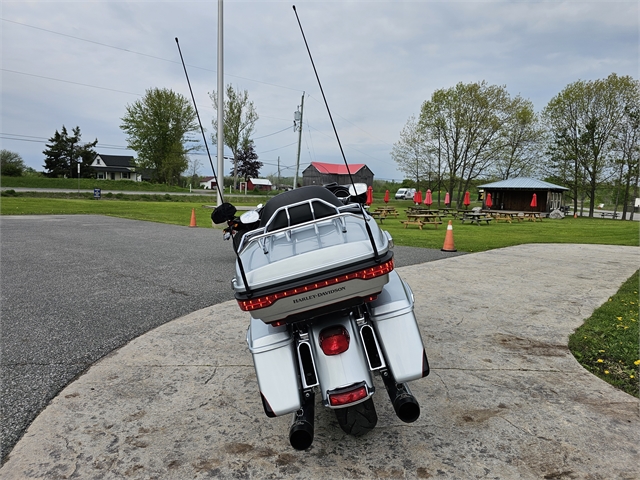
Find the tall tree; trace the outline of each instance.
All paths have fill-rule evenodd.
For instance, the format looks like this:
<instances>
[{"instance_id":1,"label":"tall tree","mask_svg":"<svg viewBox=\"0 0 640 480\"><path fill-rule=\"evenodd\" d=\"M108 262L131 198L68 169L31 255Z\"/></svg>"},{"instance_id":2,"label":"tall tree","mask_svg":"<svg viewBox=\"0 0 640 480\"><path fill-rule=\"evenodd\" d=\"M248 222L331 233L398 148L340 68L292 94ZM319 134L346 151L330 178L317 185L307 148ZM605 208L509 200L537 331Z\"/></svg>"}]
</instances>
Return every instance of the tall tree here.
<instances>
[{"instance_id":1,"label":"tall tree","mask_svg":"<svg viewBox=\"0 0 640 480\"><path fill-rule=\"evenodd\" d=\"M635 94L625 99L624 116L615 134L614 149L616 153L616 164L619 170L619 176L618 181L621 188L622 186L622 201L623 209L621 219L626 219L631 196L638 197L638 188L640 173L640 83ZM631 220L633 220L634 211L630 210ZM633 184L634 191L630 192ZM616 207L618 203L616 200Z\"/></svg>"},{"instance_id":2,"label":"tall tree","mask_svg":"<svg viewBox=\"0 0 640 480\"><path fill-rule=\"evenodd\" d=\"M90 178L93 174L91 164L97 154L94 149L98 142L97 139L92 142L86 143L81 143L81 133L78 125L72 131L70 136L64 124L60 132L56 131L53 137L51 137L46 145L47 149L43 151L45 158L45 163L44 168L48 171L44 173L50 177L59 177L78 178L78 165L80 165L80 177L85 178Z\"/></svg>"},{"instance_id":3,"label":"tall tree","mask_svg":"<svg viewBox=\"0 0 640 480\"><path fill-rule=\"evenodd\" d=\"M471 181L481 175L501 153L502 144L498 141L504 123L509 116L509 108L511 101L504 86L492 86L483 81L478 83L464 84L459 82L455 87L435 91L430 100L424 102L421 109L419 124L434 148L438 142L438 150L447 163L449 178L449 192L458 191L457 204L461 204L463 192L469 188Z\"/></svg>"},{"instance_id":4,"label":"tall tree","mask_svg":"<svg viewBox=\"0 0 640 480\"><path fill-rule=\"evenodd\" d=\"M190 184L197 187L199 183L199 170L202 165L201 161L197 158L188 158L188 180Z\"/></svg>"},{"instance_id":5,"label":"tall tree","mask_svg":"<svg viewBox=\"0 0 640 480\"><path fill-rule=\"evenodd\" d=\"M589 81L578 81L569 85L549 102L543 113L550 132L556 144L558 152L566 151L574 163L574 181L576 195L583 175L586 186L586 192L589 197L589 216L593 216L596 189L600 183L610 178L612 171L616 133L624 120L626 99L638 94L638 82L629 76L619 77L615 73L604 79ZM574 207L577 206L577 198L574 198Z\"/></svg>"},{"instance_id":6,"label":"tall tree","mask_svg":"<svg viewBox=\"0 0 640 480\"><path fill-rule=\"evenodd\" d=\"M502 146L501 152L492 164L492 169L496 171L496 176L504 180L514 177L531 176L540 157L540 146L543 139L544 131L541 126L532 102L517 95L508 106L507 113L499 140Z\"/></svg>"},{"instance_id":7,"label":"tall tree","mask_svg":"<svg viewBox=\"0 0 640 480\"><path fill-rule=\"evenodd\" d=\"M147 90L143 98L126 107L126 111L120 127L127 135L128 147L137 152L137 167L150 170L153 180L171 185L179 182L180 176L188 167L188 161L187 154L199 147L189 145L198 141L189 135L198 131L198 126L196 113L187 98L169 89L152 88Z\"/></svg>"},{"instance_id":8,"label":"tall tree","mask_svg":"<svg viewBox=\"0 0 640 480\"><path fill-rule=\"evenodd\" d=\"M417 189L420 190L420 183L427 175L430 170L428 148L423 130L419 128L418 124L413 114L407 122L400 133L400 139L392 147L391 155L398 167L408 178L415 179Z\"/></svg>"},{"instance_id":9,"label":"tall tree","mask_svg":"<svg viewBox=\"0 0 640 480\"><path fill-rule=\"evenodd\" d=\"M4 149L0 150L0 174L4 176L22 176L22 175L26 169L26 167L22 158L18 153L14 152Z\"/></svg>"},{"instance_id":10,"label":"tall tree","mask_svg":"<svg viewBox=\"0 0 640 480\"><path fill-rule=\"evenodd\" d=\"M258 161L258 156L254 150L254 145L252 141L250 141L247 146L238 152L237 163L237 176L242 176L245 182L248 182L249 178L255 178L259 177L259 172L264 163Z\"/></svg>"},{"instance_id":11,"label":"tall tree","mask_svg":"<svg viewBox=\"0 0 640 480\"><path fill-rule=\"evenodd\" d=\"M235 90L230 83L226 89L226 99L224 103L224 124L223 129L224 143L231 151L233 155L234 184L234 188L237 188L238 163L238 153L247 149L251 140L251 136L254 130L255 124L259 117L255 110L253 102L249 100L247 89L243 91ZM214 118L212 122L213 128L212 141L214 145L217 144L217 133L218 129L217 118ZM215 91L209 94L215 110L218 106L218 95Z\"/></svg>"}]
</instances>

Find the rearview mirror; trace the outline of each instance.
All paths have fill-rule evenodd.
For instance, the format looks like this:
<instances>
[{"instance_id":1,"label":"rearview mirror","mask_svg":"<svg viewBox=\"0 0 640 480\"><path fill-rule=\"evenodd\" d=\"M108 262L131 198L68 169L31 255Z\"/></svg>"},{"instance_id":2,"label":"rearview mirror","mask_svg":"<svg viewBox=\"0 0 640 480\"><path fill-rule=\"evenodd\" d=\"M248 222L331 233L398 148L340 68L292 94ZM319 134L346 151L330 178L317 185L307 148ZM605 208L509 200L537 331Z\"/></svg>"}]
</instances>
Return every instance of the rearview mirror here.
<instances>
[{"instance_id":1,"label":"rearview mirror","mask_svg":"<svg viewBox=\"0 0 640 480\"><path fill-rule=\"evenodd\" d=\"M215 208L211 214L211 218L214 224L221 224L233 219L237 210L236 207L229 203L223 203Z\"/></svg>"}]
</instances>

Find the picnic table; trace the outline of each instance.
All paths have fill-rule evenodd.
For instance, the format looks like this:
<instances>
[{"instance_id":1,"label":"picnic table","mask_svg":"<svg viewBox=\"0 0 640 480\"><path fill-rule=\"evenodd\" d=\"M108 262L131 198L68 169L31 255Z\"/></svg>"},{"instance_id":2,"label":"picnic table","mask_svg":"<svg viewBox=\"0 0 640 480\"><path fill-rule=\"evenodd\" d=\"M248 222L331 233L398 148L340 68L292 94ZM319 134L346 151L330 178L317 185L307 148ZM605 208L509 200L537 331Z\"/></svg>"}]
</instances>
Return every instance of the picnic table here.
<instances>
[{"instance_id":1,"label":"picnic table","mask_svg":"<svg viewBox=\"0 0 640 480\"><path fill-rule=\"evenodd\" d=\"M373 218L378 219L382 223L384 219L388 216L393 216L397 218L398 213L395 207L378 207L369 213Z\"/></svg>"},{"instance_id":2,"label":"picnic table","mask_svg":"<svg viewBox=\"0 0 640 480\"><path fill-rule=\"evenodd\" d=\"M493 217L497 224L501 221L511 223L515 220L521 223L524 219L524 213L520 211L493 210L482 210L487 214Z\"/></svg>"},{"instance_id":3,"label":"picnic table","mask_svg":"<svg viewBox=\"0 0 640 480\"><path fill-rule=\"evenodd\" d=\"M480 222L485 221L487 224L494 219L490 216L483 212L465 211L461 219L461 222L464 223L467 221L471 223L475 223L476 225L480 225Z\"/></svg>"},{"instance_id":4,"label":"picnic table","mask_svg":"<svg viewBox=\"0 0 640 480\"><path fill-rule=\"evenodd\" d=\"M383 212L377 211L372 211L368 213L371 217L380 221L380 223L383 223L383 221L386 216Z\"/></svg>"},{"instance_id":5,"label":"picnic table","mask_svg":"<svg viewBox=\"0 0 640 480\"><path fill-rule=\"evenodd\" d=\"M395 207L376 207L373 212L377 212L386 216L388 215L392 215L397 217L398 213L398 212Z\"/></svg>"},{"instance_id":6,"label":"picnic table","mask_svg":"<svg viewBox=\"0 0 640 480\"><path fill-rule=\"evenodd\" d=\"M512 223L514 216L513 214L504 213L500 212L488 212L488 215L491 215L496 222L497 224L501 221L506 221L504 222ZM515 218L518 219L518 215L515 215Z\"/></svg>"},{"instance_id":7,"label":"picnic table","mask_svg":"<svg viewBox=\"0 0 640 480\"><path fill-rule=\"evenodd\" d=\"M404 224L404 228L411 224L417 225L422 231L422 226L426 224L433 224L437 230L437 226L443 223L441 219L440 215L436 214L412 213L408 213L406 221L400 221Z\"/></svg>"},{"instance_id":8,"label":"picnic table","mask_svg":"<svg viewBox=\"0 0 640 480\"><path fill-rule=\"evenodd\" d=\"M523 212L524 214L524 219L530 221L534 222L538 221L542 221L542 214L539 212Z\"/></svg>"},{"instance_id":9,"label":"picnic table","mask_svg":"<svg viewBox=\"0 0 640 480\"><path fill-rule=\"evenodd\" d=\"M442 212L438 209L420 208L413 208L411 207L405 210L408 215L421 214L432 215L436 215L443 216Z\"/></svg>"},{"instance_id":10,"label":"picnic table","mask_svg":"<svg viewBox=\"0 0 640 480\"><path fill-rule=\"evenodd\" d=\"M446 216L450 214L454 214L456 209L449 207L444 207L440 209L440 212L444 215L442 216Z\"/></svg>"},{"instance_id":11,"label":"picnic table","mask_svg":"<svg viewBox=\"0 0 640 480\"><path fill-rule=\"evenodd\" d=\"M451 209L450 212L453 216L456 219L461 218L467 213L473 213L473 211L472 210L464 209L455 209L457 210Z\"/></svg>"}]
</instances>

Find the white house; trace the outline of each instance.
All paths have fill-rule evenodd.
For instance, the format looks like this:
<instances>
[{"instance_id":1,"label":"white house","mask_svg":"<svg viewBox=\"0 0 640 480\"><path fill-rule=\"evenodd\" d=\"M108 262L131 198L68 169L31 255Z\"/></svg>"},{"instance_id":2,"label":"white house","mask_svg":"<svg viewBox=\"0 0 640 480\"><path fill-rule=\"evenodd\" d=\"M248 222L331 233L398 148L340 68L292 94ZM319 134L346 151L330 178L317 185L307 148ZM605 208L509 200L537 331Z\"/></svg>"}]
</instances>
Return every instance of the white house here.
<instances>
[{"instance_id":1,"label":"white house","mask_svg":"<svg viewBox=\"0 0 640 480\"><path fill-rule=\"evenodd\" d=\"M200 187L204 187L204 189L215 189L216 187L216 178L212 176L208 176L199 181Z\"/></svg>"},{"instance_id":2,"label":"white house","mask_svg":"<svg viewBox=\"0 0 640 480\"><path fill-rule=\"evenodd\" d=\"M91 165L96 173L97 179L123 180L142 181L142 175L137 173L133 156L109 155L98 154Z\"/></svg>"}]
</instances>

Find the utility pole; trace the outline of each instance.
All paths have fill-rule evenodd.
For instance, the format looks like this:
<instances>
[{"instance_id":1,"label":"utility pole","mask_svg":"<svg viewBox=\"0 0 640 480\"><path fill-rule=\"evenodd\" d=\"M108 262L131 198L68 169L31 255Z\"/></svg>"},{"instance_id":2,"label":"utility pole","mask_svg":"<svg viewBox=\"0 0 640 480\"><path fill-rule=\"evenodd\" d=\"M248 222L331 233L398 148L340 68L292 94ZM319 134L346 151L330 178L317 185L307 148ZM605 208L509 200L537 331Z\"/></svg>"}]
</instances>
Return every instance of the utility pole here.
<instances>
[{"instance_id":1,"label":"utility pole","mask_svg":"<svg viewBox=\"0 0 640 480\"><path fill-rule=\"evenodd\" d=\"M298 110L294 113L294 132L297 127L299 133L297 154L296 167L295 171L293 189L297 188L297 181L299 168L300 158L301 145L302 129L303 118L304 96L304 91L302 95L301 105Z\"/></svg>"},{"instance_id":2,"label":"utility pole","mask_svg":"<svg viewBox=\"0 0 640 480\"><path fill-rule=\"evenodd\" d=\"M224 188L224 95L224 74L223 69L224 65L223 58L223 0L218 0L218 34L217 57L217 82L218 94L217 117L217 177L216 181L218 186L217 191L217 206L222 205L223 201L221 193Z\"/></svg>"},{"instance_id":3,"label":"utility pole","mask_svg":"<svg viewBox=\"0 0 640 480\"><path fill-rule=\"evenodd\" d=\"M280 185L280 156L278 156L278 161L277 166L278 170L277 183L276 189L279 189Z\"/></svg>"}]
</instances>

